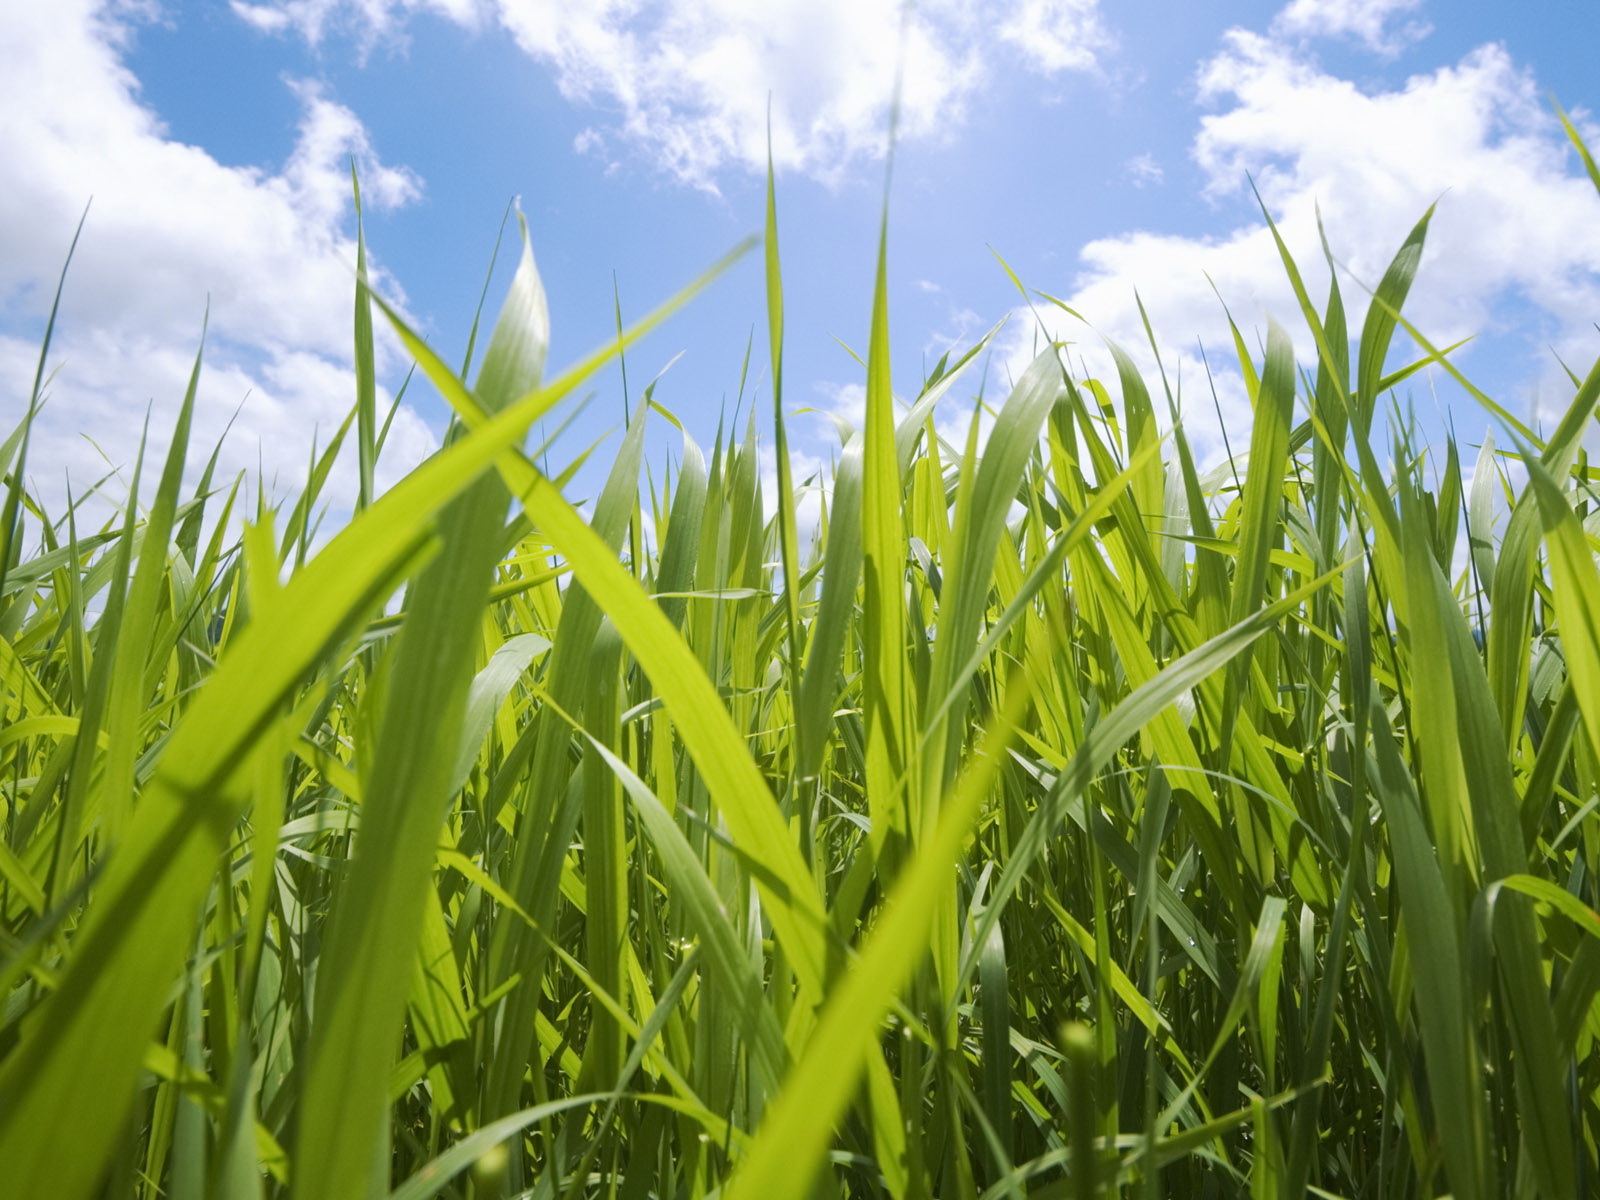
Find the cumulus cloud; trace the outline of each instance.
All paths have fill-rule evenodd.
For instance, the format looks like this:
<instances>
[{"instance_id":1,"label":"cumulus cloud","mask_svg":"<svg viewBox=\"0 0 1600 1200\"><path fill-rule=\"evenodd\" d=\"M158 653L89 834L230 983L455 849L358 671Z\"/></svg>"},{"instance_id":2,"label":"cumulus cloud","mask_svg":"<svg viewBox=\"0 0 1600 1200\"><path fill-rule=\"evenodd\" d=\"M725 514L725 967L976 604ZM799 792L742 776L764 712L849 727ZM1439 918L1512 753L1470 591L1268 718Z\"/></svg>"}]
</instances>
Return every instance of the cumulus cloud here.
<instances>
[{"instance_id":1,"label":"cumulus cloud","mask_svg":"<svg viewBox=\"0 0 1600 1200\"><path fill-rule=\"evenodd\" d=\"M1580 170L1531 73L1518 69L1503 46L1492 44L1475 49L1456 64L1411 79L1397 91L1369 93L1313 69L1265 39L1236 32L1201 75L1203 95L1233 102L1231 109L1205 119L1194 151L1214 194L1244 187L1244 171L1253 171L1268 207L1311 234L1314 203L1371 244L1349 243L1350 265L1359 277L1374 280L1407 226L1436 198L1440 203L1418 313L1453 335L1483 326L1494 298L1512 288L1553 314L1576 314L1586 324L1596 309L1600 248L1600 198Z\"/></svg>"},{"instance_id":2,"label":"cumulus cloud","mask_svg":"<svg viewBox=\"0 0 1600 1200\"><path fill-rule=\"evenodd\" d=\"M1328 283L1316 224L1319 205L1334 252L1346 270L1340 282L1355 332L1367 302L1361 283L1374 287L1410 228L1433 202L1439 202L1407 315L1439 343L1495 330L1513 304L1538 326L1542 338L1585 365L1598 350L1592 324L1600 310L1600 200L1541 100L1537 82L1499 44L1480 47L1452 65L1414 76L1393 90L1366 90L1326 72L1283 40L1234 29L1198 75L1202 102L1219 110L1202 117L1191 151L1214 201L1248 194L1247 172L1253 177L1320 306ZM1169 373L1182 375L1186 413L1210 429L1205 449L1215 454L1221 442L1196 338L1203 339L1219 386L1222 423L1248 428L1249 407L1235 374L1215 370L1233 356L1220 297L1249 338L1272 312L1291 330L1303 324L1270 233L1256 217L1229 232L1206 238L1137 231L1092 241L1081 252L1082 269L1064 300L1154 369L1133 289L1146 303ZM1061 312L1043 309L1051 334L1074 339L1092 370L1107 371L1095 334ZM1035 330L1019 320L1011 354L1020 362ZM1316 355L1307 335L1295 333L1303 361Z\"/></svg>"},{"instance_id":3,"label":"cumulus cloud","mask_svg":"<svg viewBox=\"0 0 1600 1200\"><path fill-rule=\"evenodd\" d=\"M653 6L611 3L575 7L560 0L505 0L500 17L525 53L553 69L562 92L574 100L616 104L623 136L646 148L666 170L686 181L709 185L715 172L726 164L764 164L766 151L765 104L772 94L774 158L779 165L829 173L851 160L881 149L900 38L899 6L885 2L786 0L755 6L732 0ZM908 137L928 136L959 111L979 72L975 51L952 44L927 20L911 17L907 23L902 127Z\"/></svg>"},{"instance_id":4,"label":"cumulus cloud","mask_svg":"<svg viewBox=\"0 0 1600 1200\"><path fill-rule=\"evenodd\" d=\"M1427 35L1431 27L1422 21L1402 19L1419 7L1422 0L1294 0L1276 16L1273 27L1277 33L1291 37L1352 37L1362 42L1371 50L1383 56L1395 56L1407 45Z\"/></svg>"},{"instance_id":5,"label":"cumulus cloud","mask_svg":"<svg viewBox=\"0 0 1600 1200\"><path fill-rule=\"evenodd\" d=\"M30 452L28 474L48 495L59 496L69 476L79 491L113 466L130 468L145 407L153 403L152 450L157 453L183 394L209 299L210 329L194 434L198 459L239 411L221 466L228 471L258 466L289 485L303 475L313 436L326 443L354 401L350 333L355 247L349 235L348 162L355 156L370 206L402 205L419 194L420 180L379 160L359 119L312 83L292 84L303 108L295 150L279 170L223 166L201 149L174 141L146 105L120 55L132 33L130 6L61 0L50 5L0 5L0 43L7 46L7 68L0 77L0 333L5 411L20 416L25 408L43 322L77 217L91 195L94 200L68 281L49 366L59 368ZM390 436L391 470L420 460L435 444L426 423L408 408L397 416ZM399 356L380 344L381 366L392 370ZM399 292L375 267L375 281L390 296Z\"/></svg>"},{"instance_id":6,"label":"cumulus cloud","mask_svg":"<svg viewBox=\"0 0 1600 1200\"><path fill-rule=\"evenodd\" d=\"M901 73L900 136L936 140L960 125L967 104L981 83L1008 58L1042 74L1093 70L1112 41L1094 0L928 0L910 8L895 0L606 0L373 0L234 0L234 12L266 32L297 30L314 42L342 20L377 36L400 36L409 14L426 9L474 25L488 11L535 63L552 73L564 96L611 115L610 123L582 134L583 149L601 153L613 135L683 182L713 190L722 169L765 169L767 151L767 104L771 97L772 152L776 166L835 180L851 162L883 154L897 68Z\"/></svg>"}]
</instances>

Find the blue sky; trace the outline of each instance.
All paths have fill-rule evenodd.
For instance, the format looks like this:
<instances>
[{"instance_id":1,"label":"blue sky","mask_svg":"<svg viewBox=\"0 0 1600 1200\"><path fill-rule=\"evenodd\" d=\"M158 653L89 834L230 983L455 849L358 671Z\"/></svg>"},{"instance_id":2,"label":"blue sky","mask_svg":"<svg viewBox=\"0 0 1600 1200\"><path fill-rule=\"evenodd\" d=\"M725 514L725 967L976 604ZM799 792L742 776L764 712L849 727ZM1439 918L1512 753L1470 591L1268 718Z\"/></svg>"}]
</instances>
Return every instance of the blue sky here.
<instances>
[{"instance_id":1,"label":"blue sky","mask_svg":"<svg viewBox=\"0 0 1600 1200\"><path fill-rule=\"evenodd\" d=\"M61 368L28 474L47 495L128 464L145 404L169 415L180 397L208 296L211 322L198 438L213 439L239 410L224 465L296 479L315 433L334 429L354 398L348 358L353 220L344 170L354 154L368 199L367 236L380 281L449 359L459 359L504 206L520 196L552 307L553 363L568 362L612 335L614 281L626 319L641 315L762 224L766 109L771 95L787 303L786 404L859 418L861 370L838 344L865 345L892 79L904 44L905 101L890 203L891 318L897 391L914 395L926 365L1011 315L986 362L991 394L1029 358L1038 328L993 257L1000 253L1027 284L1068 300L1095 329L1058 314L1048 324L1092 373L1103 368L1097 333L1122 340L1148 365L1133 294L1143 296L1204 454L1220 455L1219 419L1238 437L1249 419L1212 282L1247 331L1294 309L1245 177L1254 176L1320 298L1325 289L1312 215L1319 204L1355 306L1426 205L1441 201L1411 312L1438 339L1479 335L1461 365L1516 414L1547 419L1564 401L1552 349L1581 371L1600 353L1600 200L1561 135L1547 101L1554 96L1594 135L1591 48L1600 22L1593 0L1506 5L1432 0L1304 0L1212 6L1156 0L923 0L902 28L895 0L579 0L60 0L0 10L0 400L7 424L24 406L53 283L83 204L94 196L50 363ZM634 391L682 351L657 393L704 443L735 400L746 340L765 323L759 255L752 255L628 359ZM395 426L389 479L434 448L444 412L419 390ZM1487 424L1445 384L1418 377L1407 396L1430 431L1451 411L1469 443ZM620 379L608 373L565 445L576 451L621 419ZM838 444L832 421L797 416L792 435L802 473ZM759 335L745 402L770 407ZM940 422L962 428L971 395L952 394ZM397 385L406 364L392 345L382 355L383 382ZM1197 347L1204 345L1218 384L1214 406Z\"/></svg>"}]
</instances>

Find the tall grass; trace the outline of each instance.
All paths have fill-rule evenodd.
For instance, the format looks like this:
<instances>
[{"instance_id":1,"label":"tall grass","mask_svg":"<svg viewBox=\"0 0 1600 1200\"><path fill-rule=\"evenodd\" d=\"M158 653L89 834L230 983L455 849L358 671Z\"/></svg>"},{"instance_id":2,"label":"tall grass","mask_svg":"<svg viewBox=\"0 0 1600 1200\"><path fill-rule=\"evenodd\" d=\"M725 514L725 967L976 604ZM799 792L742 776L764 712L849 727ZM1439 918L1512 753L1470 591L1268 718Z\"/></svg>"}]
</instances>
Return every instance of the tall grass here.
<instances>
[{"instance_id":1,"label":"tall grass","mask_svg":"<svg viewBox=\"0 0 1600 1200\"><path fill-rule=\"evenodd\" d=\"M891 395L884 254L878 258L865 425L842 445L816 535L802 545L782 407L783 320L775 197L769 192L766 256L779 489L769 512L752 427L699 447L686 430L676 470L642 483L646 424L675 418L646 395L586 519L522 448L524 435L616 350L547 377L545 299L527 247L472 386L376 301L457 418L446 448L381 496L370 291L356 284L356 403L299 496L277 504L205 469L186 492L193 380L162 464L141 461L122 514L98 530L42 508L23 483L42 381L0 453L7 485L0 548L0 1191L20 1197L764 1197L1579 1196L1600 1186L1600 820L1600 595L1591 471L1581 446L1600 400L1600 362L1580 379L1554 435L1541 439L1460 378L1500 424L1467 468L1455 441L1427 451L1388 418L1390 392L1422 365L1458 372L1416 329L1420 360L1389 361L1429 223L1418 222L1352 331L1337 278L1318 305L1283 251L1319 359L1303 365L1275 323L1258 359L1234 336L1256 417L1247 456L1202 473L1170 392L1116 348L1116 379L1077 378L1048 347L960 446L937 436L934 404L967 393L984 344L936 366L905 416ZM307 537L344 439L356 437L357 511L319 553Z\"/></svg>"}]
</instances>

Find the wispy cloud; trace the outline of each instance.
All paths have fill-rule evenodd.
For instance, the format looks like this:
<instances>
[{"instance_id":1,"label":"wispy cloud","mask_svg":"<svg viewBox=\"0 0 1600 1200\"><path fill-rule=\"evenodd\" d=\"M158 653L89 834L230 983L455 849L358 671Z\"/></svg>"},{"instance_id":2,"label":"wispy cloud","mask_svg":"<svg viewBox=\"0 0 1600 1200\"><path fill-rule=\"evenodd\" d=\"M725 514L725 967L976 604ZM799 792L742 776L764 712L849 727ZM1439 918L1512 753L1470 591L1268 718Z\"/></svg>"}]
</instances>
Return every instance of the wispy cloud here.
<instances>
[{"instance_id":1,"label":"wispy cloud","mask_svg":"<svg viewBox=\"0 0 1600 1200\"><path fill-rule=\"evenodd\" d=\"M1273 21L1274 33L1290 37L1348 37L1358 40L1375 53L1388 57L1395 56L1408 45L1426 36L1432 27L1422 21L1408 18L1421 4L1421 0L1293 0Z\"/></svg>"},{"instance_id":2,"label":"wispy cloud","mask_svg":"<svg viewBox=\"0 0 1600 1200\"><path fill-rule=\"evenodd\" d=\"M493 9L488 0L230 0L230 8L238 17L259 30L269 33L297 32L314 45L332 33L347 30L355 33L369 48L375 40L401 38L404 21L415 13L431 13L475 29Z\"/></svg>"},{"instance_id":3,"label":"wispy cloud","mask_svg":"<svg viewBox=\"0 0 1600 1200\"><path fill-rule=\"evenodd\" d=\"M1164 181L1165 175L1164 170L1152 154L1146 152L1128 159L1124 165L1124 173L1135 188L1142 188L1159 185Z\"/></svg>"}]
</instances>

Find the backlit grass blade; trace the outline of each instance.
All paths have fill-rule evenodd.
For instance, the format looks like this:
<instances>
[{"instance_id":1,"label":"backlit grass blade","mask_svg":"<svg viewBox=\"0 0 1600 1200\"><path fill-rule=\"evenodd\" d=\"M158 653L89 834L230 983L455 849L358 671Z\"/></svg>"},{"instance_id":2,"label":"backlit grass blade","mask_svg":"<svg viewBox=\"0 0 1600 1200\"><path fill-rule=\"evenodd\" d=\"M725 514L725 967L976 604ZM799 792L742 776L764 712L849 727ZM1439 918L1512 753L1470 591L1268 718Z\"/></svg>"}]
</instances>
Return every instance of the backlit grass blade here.
<instances>
[{"instance_id":1,"label":"backlit grass blade","mask_svg":"<svg viewBox=\"0 0 1600 1200\"><path fill-rule=\"evenodd\" d=\"M1292 343L1283 328L1274 321L1269 323L1266 357L1257 397L1239 533L1239 555L1232 587L1230 621L1237 626L1263 603L1270 551L1279 537L1278 514L1283 492L1283 480L1295 394L1295 378ZM1230 669L1224 720L1230 720L1242 695L1244 680L1251 660L1248 648L1235 659ZM1223 726L1222 741L1226 748L1233 730L1231 724Z\"/></svg>"},{"instance_id":2,"label":"backlit grass blade","mask_svg":"<svg viewBox=\"0 0 1600 1200\"><path fill-rule=\"evenodd\" d=\"M858 433L845 444L836 466L827 542L827 569L823 576L820 601L810 627L803 679L796 703L797 775L804 780L816 776L833 722L834 705L840 688L841 657L851 630L861 569L861 489L863 442Z\"/></svg>"},{"instance_id":3,"label":"backlit grass blade","mask_svg":"<svg viewBox=\"0 0 1600 1200\"><path fill-rule=\"evenodd\" d=\"M1569 892L1541 877L1520 873L1497 880L1485 890L1485 903L1493 904L1502 890L1519 892L1550 906L1570 921L1577 930L1591 938L1600 938L1600 915Z\"/></svg>"},{"instance_id":4,"label":"backlit grass blade","mask_svg":"<svg viewBox=\"0 0 1600 1200\"><path fill-rule=\"evenodd\" d=\"M490 734L494 718L522 675L535 659L551 649L551 643L538 634L522 633L508 640L495 650L489 660L474 678L470 688L462 726L462 736L447 792L453 794L464 785Z\"/></svg>"},{"instance_id":5,"label":"backlit grass blade","mask_svg":"<svg viewBox=\"0 0 1600 1200\"><path fill-rule=\"evenodd\" d=\"M682 457L677 476L666 531L661 543L655 580L657 593L663 595L662 608L674 625L681 622L687 603L684 593L693 590L699 547L699 540L706 507L708 482L704 456L699 446L685 432Z\"/></svg>"},{"instance_id":6,"label":"backlit grass blade","mask_svg":"<svg viewBox=\"0 0 1600 1200\"><path fill-rule=\"evenodd\" d=\"M366 1188L376 1145L387 1145L387 1072L395 1058L423 908L423 897L458 756L459 739L439 732L463 729L478 632L495 562L503 552L501 528L508 497L497 477L486 477L474 482L440 517L439 551L411 587L389 674L390 696L378 734L351 871L334 899L326 950L328 966L318 974L316 1008L302 1097L303 1120L295 1151L297 1200L354 1196ZM504 411L514 397L537 388L543 373L549 336L548 306L524 231L522 259L486 352L476 394L489 413Z\"/></svg>"},{"instance_id":7,"label":"backlit grass blade","mask_svg":"<svg viewBox=\"0 0 1600 1200\"><path fill-rule=\"evenodd\" d=\"M1598 192L1600 189L1600 167L1565 111L1558 105L1555 110L1569 139L1577 150L1589 177Z\"/></svg>"},{"instance_id":8,"label":"backlit grass blade","mask_svg":"<svg viewBox=\"0 0 1600 1200\"><path fill-rule=\"evenodd\" d=\"M785 415L783 411L783 350L784 316L774 177L771 159L769 135L765 245L766 289L773 399L779 542L783 569L789 686L792 694L800 685L800 663L799 558L794 489Z\"/></svg>"},{"instance_id":9,"label":"backlit grass blade","mask_svg":"<svg viewBox=\"0 0 1600 1200\"><path fill-rule=\"evenodd\" d=\"M97 809L105 797L93 787L99 739L106 717L116 656L116 641L123 622L133 550L133 535L148 435L148 424L141 432L120 538L108 560L112 571L107 579L104 620L107 637L95 639L94 658L90 659L86 609L88 599L72 513L68 521L70 577L77 586L69 588L65 604L63 638L69 649L69 676L72 699L80 714L60 807L56 812L53 850L46 880L47 889L58 899L75 885L81 840L91 831ZM118 818L132 805L131 795L116 805Z\"/></svg>"},{"instance_id":10,"label":"backlit grass blade","mask_svg":"<svg viewBox=\"0 0 1600 1200\"><path fill-rule=\"evenodd\" d=\"M1591 542L1558 485L1542 463L1530 456L1525 458L1531 488L1545 527L1552 577L1551 592L1568 671L1590 746L1600 748L1600 572L1596 571Z\"/></svg>"},{"instance_id":11,"label":"backlit grass blade","mask_svg":"<svg viewBox=\"0 0 1600 1200\"><path fill-rule=\"evenodd\" d=\"M1023 374L997 416L969 492L957 504L956 521L942 567L948 580L940 600L938 633L927 689L928 705L937 706L938 720L962 727L966 713L962 699L950 695L959 671L977 642L995 570L995 557L1028 460L1035 451L1045 419L1061 390L1061 368L1054 345L1037 356ZM960 738L947 742L937 729L930 729L932 757L924 769L924 784L934 791L923 802L929 809L937 805L936 794L951 775ZM1155 459L1144 457L1145 471ZM1136 485L1140 474L1128 481Z\"/></svg>"},{"instance_id":12,"label":"backlit grass blade","mask_svg":"<svg viewBox=\"0 0 1600 1200\"><path fill-rule=\"evenodd\" d=\"M1485 434L1473 472L1466 519L1469 555L1479 582L1480 595L1493 593L1495 550L1493 540L1495 490L1499 474L1495 454L1495 444L1491 434ZM1482 617L1480 600L1480 622Z\"/></svg>"},{"instance_id":13,"label":"backlit grass blade","mask_svg":"<svg viewBox=\"0 0 1600 1200\"><path fill-rule=\"evenodd\" d=\"M1048 553L1042 556L967 660L955 673L944 698L926 723L930 727L942 720L958 698L959 690L970 682L987 656L998 649L1006 635L1045 587L1056 578L1064 561L1092 533L1097 522L1112 509L1136 474L1157 457L1160 443L1151 443L1135 456L1121 474L1098 488L1094 497L1055 541Z\"/></svg>"},{"instance_id":14,"label":"backlit grass blade","mask_svg":"<svg viewBox=\"0 0 1600 1200\"><path fill-rule=\"evenodd\" d=\"M353 156L351 162L351 181L356 221L357 244L356 281L353 324L354 362L357 396L358 491L356 505L358 510L367 506L372 501L378 439L376 412L376 377L370 291L367 278L367 259L360 189Z\"/></svg>"},{"instance_id":15,"label":"backlit grass blade","mask_svg":"<svg viewBox=\"0 0 1600 1200\"><path fill-rule=\"evenodd\" d=\"M147 698L141 694L168 562L168 544L174 525L202 359L197 353L175 426L152 509L145 524L141 552L122 615L108 695L105 730L109 750L102 768L103 807L107 836L113 845L119 842L131 816L134 794L135 755L142 749L140 729Z\"/></svg>"},{"instance_id":16,"label":"backlit grass blade","mask_svg":"<svg viewBox=\"0 0 1600 1200\"><path fill-rule=\"evenodd\" d=\"M912 718L905 659L904 568L906 553L901 514L902 490L896 445L889 354L887 278L887 208L880 227L867 365L866 402L862 476L862 559L865 588L861 632L863 663L863 717L866 735L866 791L872 823L871 844L874 858L882 859L882 869L892 875L912 833L909 800L918 790L907 774Z\"/></svg>"},{"instance_id":17,"label":"backlit grass blade","mask_svg":"<svg viewBox=\"0 0 1600 1200\"><path fill-rule=\"evenodd\" d=\"M7 575L20 548L16 541L21 517L24 473L27 465L29 443L34 422L42 402L46 366L68 271L90 209L87 203L75 229L57 283L41 342L41 348L25 415L17 429L7 440L4 454L0 456L0 477L9 476L3 505L0 509L0 595L4 592Z\"/></svg>"},{"instance_id":18,"label":"backlit grass blade","mask_svg":"<svg viewBox=\"0 0 1600 1200\"><path fill-rule=\"evenodd\" d=\"M1376 407L1388 349L1396 326L1396 319L1414 280L1420 262L1427 231L1434 209L1431 205L1422 218L1415 224L1389 265L1378 287L1363 324L1357 356L1357 392L1352 416L1359 436L1363 437L1369 432Z\"/></svg>"},{"instance_id":19,"label":"backlit grass blade","mask_svg":"<svg viewBox=\"0 0 1600 1200\"><path fill-rule=\"evenodd\" d=\"M896 451L902 477L911 469L917 447L928 427L928 421L938 403L955 385L990 346L1003 325L1003 321L993 326L953 363L945 362L943 371L927 385L917 400L900 419L895 432Z\"/></svg>"},{"instance_id":20,"label":"backlit grass blade","mask_svg":"<svg viewBox=\"0 0 1600 1200\"><path fill-rule=\"evenodd\" d=\"M756 879L770 908L770 915L808 992L821 994L823 909L808 870L740 736L700 664L662 612L547 478L519 455L503 457L499 465L509 486L541 532L566 556L575 575L608 616L650 679L742 850L761 870ZM477 428L485 417L473 397L430 350L402 327L402 334L425 372L470 428Z\"/></svg>"},{"instance_id":21,"label":"backlit grass blade","mask_svg":"<svg viewBox=\"0 0 1600 1200\"><path fill-rule=\"evenodd\" d=\"M1532 634L1537 506L1532 491L1525 491L1513 507L1496 561L1491 600L1492 621L1487 638L1488 669L1502 725L1509 733L1518 727L1528 682L1527 640ZM1556 429L1539 451L1539 461L1548 473L1559 476L1567 472L1578 452L1579 444L1600 399L1600 359L1596 360L1579 387ZM1395 309L1390 314L1469 395L1500 416L1504 411L1477 388ZM1388 305L1382 291L1373 298L1374 307ZM1518 422L1513 428L1525 439L1529 434Z\"/></svg>"},{"instance_id":22,"label":"backlit grass blade","mask_svg":"<svg viewBox=\"0 0 1600 1200\"><path fill-rule=\"evenodd\" d=\"M1418 745L1423 792L1446 883L1465 889L1467 879L1476 874L1480 855L1479 837L1468 792L1457 724L1458 689L1447 685L1450 669L1440 604L1434 584L1438 569L1431 552L1431 530L1410 486L1402 484L1402 508L1407 592L1410 598L1412 669L1415 678L1433 681L1437 686L1418 687L1410 698L1409 720Z\"/></svg>"},{"instance_id":23,"label":"backlit grass blade","mask_svg":"<svg viewBox=\"0 0 1600 1200\"><path fill-rule=\"evenodd\" d=\"M68 1199L86 1195L96 1182L133 1092L144 1047L186 946L214 864L248 796L236 773L282 703L324 655L375 610L429 549L437 515L575 381L534 392L413 472L332 540L237 637L166 746L124 841L97 885L97 901L79 933L60 987L43 1006L36 1023L0 1069L0 1154L18 1188Z\"/></svg>"}]
</instances>

